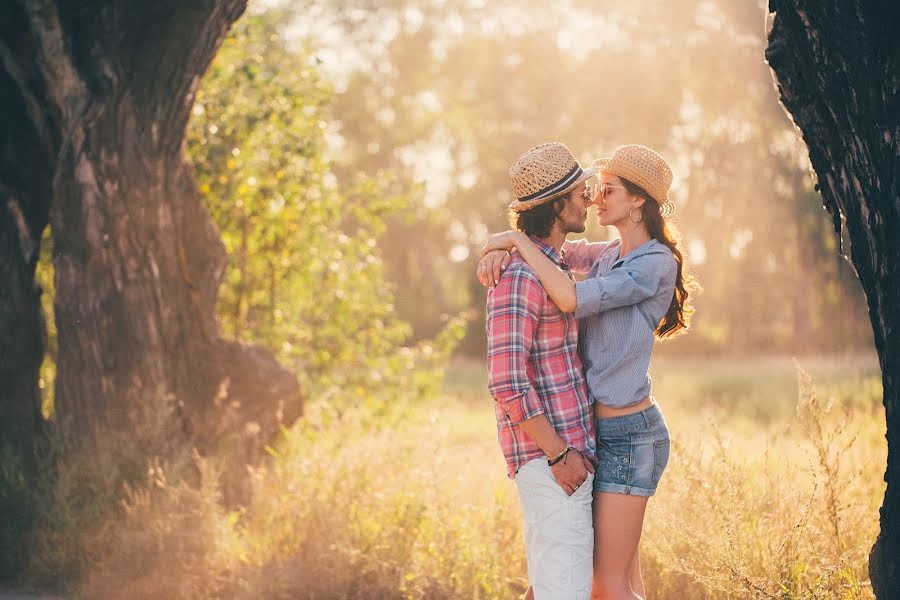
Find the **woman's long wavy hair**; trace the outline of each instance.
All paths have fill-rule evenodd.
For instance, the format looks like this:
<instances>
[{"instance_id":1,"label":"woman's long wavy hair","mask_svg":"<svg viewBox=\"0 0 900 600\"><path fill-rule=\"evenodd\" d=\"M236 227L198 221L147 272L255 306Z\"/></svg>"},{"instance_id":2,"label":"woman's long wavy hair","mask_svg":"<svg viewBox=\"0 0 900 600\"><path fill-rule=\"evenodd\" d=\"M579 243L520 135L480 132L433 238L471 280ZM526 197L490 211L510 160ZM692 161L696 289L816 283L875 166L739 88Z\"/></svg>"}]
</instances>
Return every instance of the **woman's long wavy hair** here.
<instances>
[{"instance_id":1,"label":"woman's long wavy hair","mask_svg":"<svg viewBox=\"0 0 900 600\"><path fill-rule=\"evenodd\" d=\"M642 217L650 236L670 249L678 266L673 297L666 314L656 329L655 336L661 339L668 338L680 333L684 333L689 327L694 310L689 300L691 293L699 291L700 286L684 263L680 236L676 228L661 215L659 204L642 188L632 182L620 177L624 186L631 195L644 198L645 202L641 208Z\"/></svg>"}]
</instances>

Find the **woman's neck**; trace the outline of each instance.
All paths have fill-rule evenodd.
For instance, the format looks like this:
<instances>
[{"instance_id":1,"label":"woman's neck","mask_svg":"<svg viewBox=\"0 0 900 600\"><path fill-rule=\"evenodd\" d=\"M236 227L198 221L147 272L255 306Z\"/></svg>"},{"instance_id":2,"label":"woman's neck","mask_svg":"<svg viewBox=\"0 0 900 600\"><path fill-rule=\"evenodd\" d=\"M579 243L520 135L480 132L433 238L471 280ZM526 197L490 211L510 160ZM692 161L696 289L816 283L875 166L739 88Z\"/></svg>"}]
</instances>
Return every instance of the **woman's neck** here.
<instances>
[{"instance_id":1,"label":"woman's neck","mask_svg":"<svg viewBox=\"0 0 900 600\"><path fill-rule=\"evenodd\" d=\"M621 238L620 259L636 248L650 240L651 238L645 226L631 222L617 227Z\"/></svg>"}]
</instances>

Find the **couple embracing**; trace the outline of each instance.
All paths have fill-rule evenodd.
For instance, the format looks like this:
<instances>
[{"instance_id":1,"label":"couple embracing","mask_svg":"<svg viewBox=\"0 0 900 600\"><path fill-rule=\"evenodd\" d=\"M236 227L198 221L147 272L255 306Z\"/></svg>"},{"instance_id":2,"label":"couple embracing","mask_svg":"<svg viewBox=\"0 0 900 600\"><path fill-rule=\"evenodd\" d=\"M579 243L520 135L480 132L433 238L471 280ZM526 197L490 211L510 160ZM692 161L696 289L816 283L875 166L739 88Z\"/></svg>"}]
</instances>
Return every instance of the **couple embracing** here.
<instances>
[{"instance_id":1,"label":"couple embracing","mask_svg":"<svg viewBox=\"0 0 900 600\"><path fill-rule=\"evenodd\" d=\"M510 476L517 484L523 516L530 588L525 597L538 600L635 599L645 596L638 549L648 497L654 495L670 455L669 430L651 390L649 366L654 339L667 337L687 328L691 310L686 301L694 282L685 267L674 228L669 221L675 205L667 198L673 172L657 153L638 144L618 147L612 155L583 170L565 145L551 142L530 149L511 166L509 175L516 198L509 207L512 230L489 237L476 273L488 291L487 320L489 390L495 401L499 440ZM599 224L616 227L621 238L611 242L566 241L567 234L584 232L589 207L596 207ZM572 272L586 275L577 283Z\"/></svg>"}]
</instances>

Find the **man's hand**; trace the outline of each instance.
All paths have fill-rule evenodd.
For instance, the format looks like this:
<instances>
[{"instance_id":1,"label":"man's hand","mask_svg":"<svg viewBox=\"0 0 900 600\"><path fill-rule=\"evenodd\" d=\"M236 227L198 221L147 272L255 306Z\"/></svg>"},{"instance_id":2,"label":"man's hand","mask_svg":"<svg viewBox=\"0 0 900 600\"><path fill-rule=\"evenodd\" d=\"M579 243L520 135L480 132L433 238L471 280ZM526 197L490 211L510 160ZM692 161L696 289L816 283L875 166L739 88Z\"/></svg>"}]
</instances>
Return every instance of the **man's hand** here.
<instances>
[{"instance_id":1,"label":"man's hand","mask_svg":"<svg viewBox=\"0 0 900 600\"><path fill-rule=\"evenodd\" d=\"M557 482L570 497L578 487L584 482L587 477L589 472L594 474L594 466L588 459L584 457L575 449L570 449L564 458L552 466L551 470Z\"/></svg>"},{"instance_id":2,"label":"man's hand","mask_svg":"<svg viewBox=\"0 0 900 600\"><path fill-rule=\"evenodd\" d=\"M500 276L510 261L510 254L504 250L494 250L487 253L479 262L476 273L480 283L486 287L492 287L498 284Z\"/></svg>"},{"instance_id":3,"label":"man's hand","mask_svg":"<svg viewBox=\"0 0 900 600\"><path fill-rule=\"evenodd\" d=\"M551 466L551 471L556 481L570 497L574 492L586 479L588 472L594 473L594 465L577 450L570 448L566 453L564 457ZM517 423L528 437L535 441L548 458L556 458L567 446L567 442L559 436L544 414L539 415Z\"/></svg>"}]
</instances>

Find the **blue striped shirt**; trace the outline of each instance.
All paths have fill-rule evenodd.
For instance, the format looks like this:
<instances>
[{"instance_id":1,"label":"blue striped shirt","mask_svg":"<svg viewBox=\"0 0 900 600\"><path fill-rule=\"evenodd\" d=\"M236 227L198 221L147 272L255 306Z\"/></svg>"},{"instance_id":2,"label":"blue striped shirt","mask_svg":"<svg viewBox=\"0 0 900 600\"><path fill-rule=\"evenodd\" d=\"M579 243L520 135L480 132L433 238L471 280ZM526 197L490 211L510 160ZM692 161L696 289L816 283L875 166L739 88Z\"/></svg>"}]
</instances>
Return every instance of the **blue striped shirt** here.
<instances>
[{"instance_id":1,"label":"blue striped shirt","mask_svg":"<svg viewBox=\"0 0 900 600\"><path fill-rule=\"evenodd\" d=\"M625 407L638 403L651 393L651 378L648 371L654 339L654 332L670 306L673 297L677 266L670 249L654 238L630 251L623 259L619 258L621 244L619 239L604 246L589 270L587 279L576 284L577 306L574 316L579 319L580 352L585 368L588 389L593 401L612 407Z\"/></svg>"}]
</instances>

